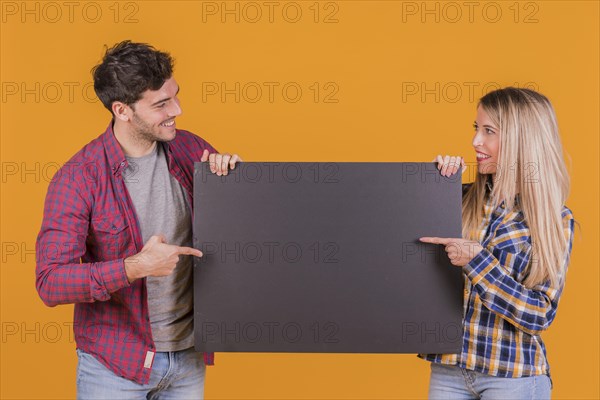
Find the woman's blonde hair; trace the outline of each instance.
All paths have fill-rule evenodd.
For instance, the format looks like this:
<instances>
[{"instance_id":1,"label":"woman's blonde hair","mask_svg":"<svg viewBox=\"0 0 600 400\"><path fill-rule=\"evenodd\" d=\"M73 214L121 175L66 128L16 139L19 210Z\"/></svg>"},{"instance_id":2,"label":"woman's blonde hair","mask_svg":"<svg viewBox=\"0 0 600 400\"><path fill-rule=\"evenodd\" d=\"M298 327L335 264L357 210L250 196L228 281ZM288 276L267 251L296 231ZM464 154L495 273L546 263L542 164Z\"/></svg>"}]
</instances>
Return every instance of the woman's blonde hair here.
<instances>
[{"instance_id":1,"label":"woman's blonde hair","mask_svg":"<svg viewBox=\"0 0 600 400\"><path fill-rule=\"evenodd\" d=\"M555 286L563 277L564 259L568 245L563 231L562 210L570 190L570 181L563 155L563 151L554 110L549 100L543 95L532 90L509 87L490 92L480 99L478 104L500 130L498 163L491 193L487 194L486 187L489 175L477 173L476 179L463 197L463 237L476 240L482 223L484 206L490 195L494 209L504 201L504 208L513 209L516 199L530 232L532 252L524 285L531 288L548 280Z\"/></svg>"}]
</instances>

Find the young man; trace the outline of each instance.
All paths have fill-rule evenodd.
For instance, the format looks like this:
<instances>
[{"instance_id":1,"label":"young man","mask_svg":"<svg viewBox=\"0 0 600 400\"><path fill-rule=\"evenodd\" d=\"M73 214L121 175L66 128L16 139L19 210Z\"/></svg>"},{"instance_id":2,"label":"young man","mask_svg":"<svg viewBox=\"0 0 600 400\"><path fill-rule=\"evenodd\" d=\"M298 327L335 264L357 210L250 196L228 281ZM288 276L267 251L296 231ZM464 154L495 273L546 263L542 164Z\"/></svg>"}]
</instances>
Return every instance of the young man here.
<instances>
[{"instance_id":1,"label":"young man","mask_svg":"<svg viewBox=\"0 0 600 400\"><path fill-rule=\"evenodd\" d=\"M196 135L176 128L176 119L182 112L177 96L179 87L173 76L173 62L169 54L158 51L149 45L124 41L107 50L102 62L93 69L95 92L112 115L112 120L104 133L84 147L58 171L49 186L45 204L43 221L36 245L36 288L47 306L75 303L74 326L78 357L77 378L77 398L143 399L163 397L189 399L203 397L205 364L212 364L212 354L195 353L193 346L192 257L202 257L202 252L192 248L192 205L194 161L210 162L212 172L225 175L241 159L236 155L218 154L212 146Z\"/></svg>"}]
</instances>

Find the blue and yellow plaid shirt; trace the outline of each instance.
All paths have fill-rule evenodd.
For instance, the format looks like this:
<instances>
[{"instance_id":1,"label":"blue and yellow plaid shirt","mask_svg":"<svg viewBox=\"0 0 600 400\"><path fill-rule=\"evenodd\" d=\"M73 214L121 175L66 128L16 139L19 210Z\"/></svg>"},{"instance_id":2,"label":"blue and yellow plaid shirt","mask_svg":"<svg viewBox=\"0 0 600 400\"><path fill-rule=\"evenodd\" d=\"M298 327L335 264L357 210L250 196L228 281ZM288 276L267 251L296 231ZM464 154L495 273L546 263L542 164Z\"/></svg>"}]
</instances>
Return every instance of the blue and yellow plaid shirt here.
<instances>
[{"instance_id":1,"label":"blue and yellow plaid shirt","mask_svg":"<svg viewBox=\"0 0 600 400\"><path fill-rule=\"evenodd\" d=\"M544 374L550 375L545 346L540 336L541 332L548 328L555 317L560 296L564 287L565 275L561 276L559 287L552 287L549 281L529 289L523 285L532 250L529 230L518 204L511 210L507 210L502 203L495 210L488 199L479 239L484 249L463 268L465 278L463 332L462 350L460 354L425 354L418 357L437 363L453 365L494 376L513 378ZM570 209L563 207L562 213L565 236L568 240L568 250L564 259L565 273L569 262L573 242L574 218Z\"/></svg>"}]
</instances>

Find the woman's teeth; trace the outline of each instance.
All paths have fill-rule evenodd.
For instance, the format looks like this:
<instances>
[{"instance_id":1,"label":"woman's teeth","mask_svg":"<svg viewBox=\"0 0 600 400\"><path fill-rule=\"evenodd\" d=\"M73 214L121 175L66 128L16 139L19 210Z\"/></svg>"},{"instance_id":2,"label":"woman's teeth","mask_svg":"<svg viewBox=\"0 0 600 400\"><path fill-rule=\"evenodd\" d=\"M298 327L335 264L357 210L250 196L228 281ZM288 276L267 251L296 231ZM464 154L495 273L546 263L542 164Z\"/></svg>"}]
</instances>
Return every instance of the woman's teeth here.
<instances>
[{"instance_id":1,"label":"woman's teeth","mask_svg":"<svg viewBox=\"0 0 600 400\"><path fill-rule=\"evenodd\" d=\"M477 153L477 159L480 160L487 159L491 157L491 156L481 153Z\"/></svg>"}]
</instances>

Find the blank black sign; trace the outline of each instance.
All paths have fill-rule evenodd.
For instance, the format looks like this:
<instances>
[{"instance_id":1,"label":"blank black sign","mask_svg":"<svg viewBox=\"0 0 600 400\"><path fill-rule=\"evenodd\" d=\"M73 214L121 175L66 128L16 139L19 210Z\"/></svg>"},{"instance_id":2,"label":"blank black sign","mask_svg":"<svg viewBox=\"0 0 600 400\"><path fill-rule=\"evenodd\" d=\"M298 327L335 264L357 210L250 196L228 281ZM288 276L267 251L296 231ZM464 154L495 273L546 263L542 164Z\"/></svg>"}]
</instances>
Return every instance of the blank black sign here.
<instances>
[{"instance_id":1,"label":"blank black sign","mask_svg":"<svg viewBox=\"0 0 600 400\"><path fill-rule=\"evenodd\" d=\"M450 178L442 177L433 163L242 163L226 177L211 174L206 163L196 163L194 182L194 246L205 253L194 265L194 314L195 346L198 351L239 352L444 353L458 353L462 342L462 297L463 281L461 269L451 265L442 246L420 243L417 239L422 236L461 237L461 192L460 173Z\"/></svg>"}]
</instances>

